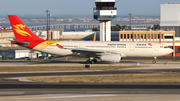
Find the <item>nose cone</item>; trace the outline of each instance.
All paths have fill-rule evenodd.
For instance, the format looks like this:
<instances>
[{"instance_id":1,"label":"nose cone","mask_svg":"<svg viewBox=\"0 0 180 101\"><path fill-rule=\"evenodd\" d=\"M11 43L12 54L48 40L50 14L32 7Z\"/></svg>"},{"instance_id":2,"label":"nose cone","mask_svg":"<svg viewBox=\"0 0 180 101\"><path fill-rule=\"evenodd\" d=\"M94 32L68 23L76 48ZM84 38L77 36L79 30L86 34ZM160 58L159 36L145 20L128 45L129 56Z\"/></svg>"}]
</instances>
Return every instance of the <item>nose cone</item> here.
<instances>
[{"instance_id":1,"label":"nose cone","mask_svg":"<svg viewBox=\"0 0 180 101\"><path fill-rule=\"evenodd\" d=\"M169 54L173 52L174 52L174 50L170 48L169 47L169 52L168 50Z\"/></svg>"},{"instance_id":2,"label":"nose cone","mask_svg":"<svg viewBox=\"0 0 180 101\"><path fill-rule=\"evenodd\" d=\"M174 52L173 48L172 50L171 48L171 52Z\"/></svg>"}]
</instances>

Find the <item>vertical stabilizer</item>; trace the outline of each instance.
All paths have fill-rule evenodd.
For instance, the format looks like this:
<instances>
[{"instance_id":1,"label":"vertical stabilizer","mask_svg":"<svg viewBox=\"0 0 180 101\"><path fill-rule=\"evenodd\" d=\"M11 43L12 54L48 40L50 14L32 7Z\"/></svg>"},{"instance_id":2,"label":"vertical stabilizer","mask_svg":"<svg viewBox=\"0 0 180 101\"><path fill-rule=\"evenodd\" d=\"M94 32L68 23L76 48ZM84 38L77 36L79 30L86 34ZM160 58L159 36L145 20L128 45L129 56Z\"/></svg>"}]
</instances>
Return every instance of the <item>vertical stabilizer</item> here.
<instances>
[{"instance_id":1,"label":"vertical stabilizer","mask_svg":"<svg viewBox=\"0 0 180 101\"><path fill-rule=\"evenodd\" d=\"M29 48L31 48L31 49L40 43L44 41L46 41L38 37L33 33L32 33L26 25L15 15L8 15L8 17L12 27L16 40L16 42L15 42L11 42L14 43L18 44L17 42L22 43L27 43L25 44L27 45L19 44L19 45ZM27 44L28 42L29 44L28 46Z\"/></svg>"}]
</instances>

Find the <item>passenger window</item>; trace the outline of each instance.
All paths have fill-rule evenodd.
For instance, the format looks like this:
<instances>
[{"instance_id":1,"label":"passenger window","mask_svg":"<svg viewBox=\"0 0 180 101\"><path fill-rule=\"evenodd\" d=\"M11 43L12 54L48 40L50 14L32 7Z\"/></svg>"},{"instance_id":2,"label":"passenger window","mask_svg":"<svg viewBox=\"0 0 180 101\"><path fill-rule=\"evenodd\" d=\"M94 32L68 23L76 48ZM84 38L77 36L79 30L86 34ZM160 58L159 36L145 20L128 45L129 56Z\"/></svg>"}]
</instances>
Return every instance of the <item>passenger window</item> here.
<instances>
[{"instance_id":1,"label":"passenger window","mask_svg":"<svg viewBox=\"0 0 180 101\"><path fill-rule=\"evenodd\" d=\"M168 46L164 46L164 48L170 48Z\"/></svg>"}]
</instances>

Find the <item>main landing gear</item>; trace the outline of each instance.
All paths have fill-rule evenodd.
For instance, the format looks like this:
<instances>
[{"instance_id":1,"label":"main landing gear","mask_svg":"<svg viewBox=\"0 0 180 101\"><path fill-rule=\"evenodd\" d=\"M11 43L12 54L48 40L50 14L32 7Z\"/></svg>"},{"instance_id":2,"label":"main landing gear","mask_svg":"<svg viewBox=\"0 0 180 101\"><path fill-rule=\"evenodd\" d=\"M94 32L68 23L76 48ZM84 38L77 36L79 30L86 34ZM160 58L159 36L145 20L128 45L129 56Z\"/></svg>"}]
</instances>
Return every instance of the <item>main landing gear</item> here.
<instances>
[{"instance_id":1,"label":"main landing gear","mask_svg":"<svg viewBox=\"0 0 180 101\"><path fill-rule=\"evenodd\" d=\"M88 59L86 62L86 64L96 64L97 62L97 60L95 59Z\"/></svg>"},{"instance_id":2,"label":"main landing gear","mask_svg":"<svg viewBox=\"0 0 180 101\"><path fill-rule=\"evenodd\" d=\"M154 64L156 64L156 61L157 57L154 57L154 60L151 62Z\"/></svg>"}]
</instances>

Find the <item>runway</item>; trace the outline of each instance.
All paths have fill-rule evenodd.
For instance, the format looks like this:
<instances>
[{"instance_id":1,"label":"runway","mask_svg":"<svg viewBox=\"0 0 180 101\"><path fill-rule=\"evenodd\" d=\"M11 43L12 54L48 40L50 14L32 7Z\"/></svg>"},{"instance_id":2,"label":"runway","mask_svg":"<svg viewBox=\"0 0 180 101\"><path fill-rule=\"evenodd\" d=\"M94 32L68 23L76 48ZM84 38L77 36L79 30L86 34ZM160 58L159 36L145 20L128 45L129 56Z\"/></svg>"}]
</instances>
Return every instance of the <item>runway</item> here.
<instances>
[{"instance_id":1,"label":"runway","mask_svg":"<svg viewBox=\"0 0 180 101\"><path fill-rule=\"evenodd\" d=\"M174 101L178 101L180 98L179 93L180 95L180 83L112 83L114 84L108 83L53 83L33 82L29 82L9 81L5 81L1 80L0 83L0 100L3 101L42 101L46 100L55 101L63 100L64 101L85 101L83 100L90 101L97 101L101 100L106 101L118 101L116 100L123 101Z\"/></svg>"},{"instance_id":2,"label":"runway","mask_svg":"<svg viewBox=\"0 0 180 101\"><path fill-rule=\"evenodd\" d=\"M180 83L55 83L35 82L29 82L9 81L3 81L3 79L0 83L0 96L5 96L24 95L30 95L49 94L180 94ZM11 92L11 90L13 92L15 93L6 93L4 92ZM14 92L16 92L20 92L18 94ZM21 91L22 92L24 93L20 93Z\"/></svg>"},{"instance_id":3,"label":"runway","mask_svg":"<svg viewBox=\"0 0 180 101\"><path fill-rule=\"evenodd\" d=\"M91 71L71 72L59 72L31 73L4 73L0 74L1 79L0 80L0 96L11 96L28 95L57 94L180 94L180 83L55 83L35 82L21 82L17 80L19 79L7 79L5 78L18 77L35 76L39 76L68 75L92 75L113 74L135 74L164 73L169 73L170 70L173 73L179 73L180 69L162 69L146 70L142 70L130 69L132 70L127 70L107 71ZM12 93L7 93L10 92Z\"/></svg>"},{"instance_id":4,"label":"runway","mask_svg":"<svg viewBox=\"0 0 180 101\"><path fill-rule=\"evenodd\" d=\"M165 73L180 73L180 68L178 62L170 62L165 65L162 61L156 64L153 64L149 62L122 62L123 63L109 64L101 64L104 66L115 66L122 65L131 66L136 65L139 63L141 67L124 69L120 70L100 71L76 71L60 72L62 71L56 72L46 72L24 73L0 73L0 100L2 101L6 100L11 101L39 101L50 100L57 101L61 100L66 101L79 101L83 100L92 101L97 101L101 100L106 101L117 101L118 98L121 101L149 101L176 101L180 99L180 83L56 83L34 82L24 82L16 80L10 80L6 78L13 78L35 76L45 76L78 75L92 75L115 74L142 74ZM61 66L67 66L74 65L84 65L83 62L77 61L68 61L64 62L25 62L23 63L17 62L18 66L36 65L41 66L46 65L50 66L51 65L59 66L61 63ZM11 63L9 62L1 63L0 64L5 65ZM91 66L102 65L100 64L95 64ZM14 64L9 64L12 65Z\"/></svg>"},{"instance_id":5,"label":"runway","mask_svg":"<svg viewBox=\"0 0 180 101\"><path fill-rule=\"evenodd\" d=\"M180 97L178 94L146 94L46 94L48 95L44 94L46 95L40 95L22 96L14 96L0 97L0 100L3 101L179 101Z\"/></svg>"}]
</instances>

